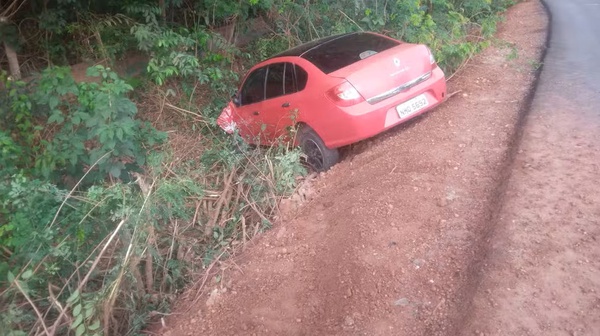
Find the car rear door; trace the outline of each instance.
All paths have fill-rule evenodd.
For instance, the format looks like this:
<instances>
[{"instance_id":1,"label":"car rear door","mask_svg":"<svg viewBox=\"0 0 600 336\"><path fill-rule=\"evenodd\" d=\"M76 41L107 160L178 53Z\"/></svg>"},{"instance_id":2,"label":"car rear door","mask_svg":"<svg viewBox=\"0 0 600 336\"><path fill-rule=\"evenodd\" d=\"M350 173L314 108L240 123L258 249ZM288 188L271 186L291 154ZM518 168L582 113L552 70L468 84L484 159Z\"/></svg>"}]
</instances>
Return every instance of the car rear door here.
<instances>
[{"instance_id":1,"label":"car rear door","mask_svg":"<svg viewBox=\"0 0 600 336\"><path fill-rule=\"evenodd\" d=\"M264 131L264 141L269 144L283 136L285 138L289 133L290 127L294 125L297 115L299 109L302 104L302 93L307 81L307 73L300 67L290 62L274 63L269 65L266 80L266 84L264 108L260 116Z\"/></svg>"}]
</instances>

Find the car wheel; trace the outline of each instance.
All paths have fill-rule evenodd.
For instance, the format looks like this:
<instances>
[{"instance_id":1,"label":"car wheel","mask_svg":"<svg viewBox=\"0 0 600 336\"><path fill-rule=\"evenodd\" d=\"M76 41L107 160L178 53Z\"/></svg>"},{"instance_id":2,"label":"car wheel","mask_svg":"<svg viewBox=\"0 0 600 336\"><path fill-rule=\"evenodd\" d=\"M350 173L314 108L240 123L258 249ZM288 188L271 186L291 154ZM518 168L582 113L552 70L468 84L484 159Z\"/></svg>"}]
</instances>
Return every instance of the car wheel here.
<instances>
[{"instance_id":1,"label":"car wheel","mask_svg":"<svg viewBox=\"0 0 600 336\"><path fill-rule=\"evenodd\" d=\"M326 171L338 162L339 158L339 153L337 149L331 149L327 147L317 133L308 126L304 126L299 129L298 135L299 145L306 156L306 160L309 166L318 172Z\"/></svg>"}]
</instances>

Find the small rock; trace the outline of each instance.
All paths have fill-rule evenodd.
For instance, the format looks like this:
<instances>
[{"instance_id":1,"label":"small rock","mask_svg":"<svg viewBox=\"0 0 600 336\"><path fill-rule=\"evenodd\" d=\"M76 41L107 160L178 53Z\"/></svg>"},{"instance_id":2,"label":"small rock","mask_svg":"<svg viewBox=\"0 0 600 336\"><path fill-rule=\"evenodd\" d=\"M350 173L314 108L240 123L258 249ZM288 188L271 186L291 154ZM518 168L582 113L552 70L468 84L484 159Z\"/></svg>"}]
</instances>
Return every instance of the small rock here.
<instances>
[{"instance_id":1,"label":"small rock","mask_svg":"<svg viewBox=\"0 0 600 336\"><path fill-rule=\"evenodd\" d=\"M344 324L347 326L351 326L354 325L354 319L352 317L348 316L346 316L344 320Z\"/></svg>"},{"instance_id":2,"label":"small rock","mask_svg":"<svg viewBox=\"0 0 600 336\"><path fill-rule=\"evenodd\" d=\"M209 307L213 306L218 300L220 295L220 294L219 290L215 288L210 294L209 297L206 302L206 305Z\"/></svg>"},{"instance_id":3,"label":"small rock","mask_svg":"<svg viewBox=\"0 0 600 336\"><path fill-rule=\"evenodd\" d=\"M191 323L193 324L197 323L197 319L193 318L195 319L191 319Z\"/></svg>"},{"instance_id":4,"label":"small rock","mask_svg":"<svg viewBox=\"0 0 600 336\"><path fill-rule=\"evenodd\" d=\"M409 300L406 298L402 298L394 302L394 305L397 306L407 306L409 304Z\"/></svg>"},{"instance_id":5,"label":"small rock","mask_svg":"<svg viewBox=\"0 0 600 336\"><path fill-rule=\"evenodd\" d=\"M416 269L418 269L424 265L425 263L426 262L422 259L414 259L412 262L415 266Z\"/></svg>"},{"instance_id":6,"label":"small rock","mask_svg":"<svg viewBox=\"0 0 600 336\"><path fill-rule=\"evenodd\" d=\"M280 240L280 239L284 237L286 233L286 228L284 227L282 227L278 232L276 235L276 239Z\"/></svg>"},{"instance_id":7,"label":"small rock","mask_svg":"<svg viewBox=\"0 0 600 336\"><path fill-rule=\"evenodd\" d=\"M301 323L303 321L299 318L297 318L296 321L297 323Z\"/></svg>"}]
</instances>

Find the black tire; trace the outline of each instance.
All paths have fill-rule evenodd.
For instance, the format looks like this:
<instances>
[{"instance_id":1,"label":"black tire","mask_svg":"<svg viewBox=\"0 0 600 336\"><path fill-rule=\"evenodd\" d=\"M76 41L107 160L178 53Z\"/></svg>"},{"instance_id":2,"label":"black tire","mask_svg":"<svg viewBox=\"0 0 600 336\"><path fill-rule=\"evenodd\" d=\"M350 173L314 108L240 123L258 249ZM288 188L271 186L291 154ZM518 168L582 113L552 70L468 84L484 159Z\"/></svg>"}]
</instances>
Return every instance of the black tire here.
<instances>
[{"instance_id":1,"label":"black tire","mask_svg":"<svg viewBox=\"0 0 600 336\"><path fill-rule=\"evenodd\" d=\"M317 133L309 127L305 125L299 128L298 135L299 144L306 157L307 164L313 169L318 172L323 172L328 170L339 161L339 153L337 149L331 149L327 147Z\"/></svg>"}]
</instances>

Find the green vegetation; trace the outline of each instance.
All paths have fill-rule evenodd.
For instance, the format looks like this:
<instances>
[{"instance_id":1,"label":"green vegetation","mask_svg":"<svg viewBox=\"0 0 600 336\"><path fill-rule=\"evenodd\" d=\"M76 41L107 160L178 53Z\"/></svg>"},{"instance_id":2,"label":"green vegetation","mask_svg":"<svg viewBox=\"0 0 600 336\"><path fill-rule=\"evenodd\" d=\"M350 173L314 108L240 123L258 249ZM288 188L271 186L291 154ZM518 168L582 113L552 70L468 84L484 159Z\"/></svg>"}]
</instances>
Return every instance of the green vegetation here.
<instances>
[{"instance_id":1,"label":"green vegetation","mask_svg":"<svg viewBox=\"0 0 600 336\"><path fill-rule=\"evenodd\" d=\"M168 313L173 300L197 273L209 270L220 259L232 254L255 234L269 228L281 198L294 192L299 176L305 174L299 150L282 146L252 149L235 136L225 136L216 126L216 118L245 70L256 61L305 41L333 34L361 30L377 31L403 40L428 44L447 73L459 68L466 59L487 45L486 38L493 34L501 12L511 4L511 0L409 0L385 1L338 0L299 1L281 0L158 0L97 1L85 0L1 0L0 5L0 42L3 51L0 60L0 308L0 330L7 335L45 334L100 335L138 334L150 317ZM86 75L71 72L70 65L88 63ZM234 26L237 34L217 34Z\"/></svg>"}]
</instances>

